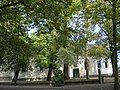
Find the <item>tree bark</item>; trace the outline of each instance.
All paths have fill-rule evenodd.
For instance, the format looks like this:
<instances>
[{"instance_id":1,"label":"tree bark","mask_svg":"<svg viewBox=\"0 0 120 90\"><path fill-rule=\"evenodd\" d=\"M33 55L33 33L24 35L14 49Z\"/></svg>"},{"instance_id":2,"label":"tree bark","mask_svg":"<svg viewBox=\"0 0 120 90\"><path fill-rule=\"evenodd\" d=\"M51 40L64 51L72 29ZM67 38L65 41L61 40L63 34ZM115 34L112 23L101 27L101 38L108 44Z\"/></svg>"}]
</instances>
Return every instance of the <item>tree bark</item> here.
<instances>
[{"instance_id":1,"label":"tree bark","mask_svg":"<svg viewBox=\"0 0 120 90\"><path fill-rule=\"evenodd\" d=\"M89 69L86 69L86 79L89 79Z\"/></svg>"},{"instance_id":2,"label":"tree bark","mask_svg":"<svg viewBox=\"0 0 120 90\"><path fill-rule=\"evenodd\" d=\"M70 79L69 74L69 65L68 64L64 64L64 71L63 69L64 73L64 79L66 80Z\"/></svg>"},{"instance_id":3,"label":"tree bark","mask_svg":"<svg viewBox=\"0 0 120 90\"><path fill-rule=\"evenodd\" d=\"M116 35L117 32L116 27L116 0L113 0L112 9L113 7L113 14L112 18L113 30L113 49L112 53L113 57L113 62L112 60L114 71L114 90L119 90L119 78L118 71L117 58L117 49L116 44L117 40L116 42L117 36L116 38L117 33Z\"/></svg>"},{"instance_id":4,"label":"tree bark","mask_svg":"<svg viewBox=\"0 0 120 90\"><path fill-rule=\"evenodd\" d=\"M16 67L14 71L14 78L13 76L12 83L13 81L15 86L17 84L17 80L19 75L20 69L19 67Z\"/></svg>"},{"instance_id":5,"label":"tree bark","mask_svg":"<svg viewBox=\"0 0 120 90\"><path fill-rule=\"evenodd\" d=\"M89 62L88 58L85 58L85 65L86 75L86 79L89 79Z\"/></svg>"},{"instance_id":6,"label":"tree bark","mask_svg":"<svg viewBox=\"0 0 120 90\"><path fill-rule=\"evenodd\" d=\"M53 68L52 64L50 64L49 67L47 78L47 81L51 81L52 72Z\"/></svg>"}]
</instances>

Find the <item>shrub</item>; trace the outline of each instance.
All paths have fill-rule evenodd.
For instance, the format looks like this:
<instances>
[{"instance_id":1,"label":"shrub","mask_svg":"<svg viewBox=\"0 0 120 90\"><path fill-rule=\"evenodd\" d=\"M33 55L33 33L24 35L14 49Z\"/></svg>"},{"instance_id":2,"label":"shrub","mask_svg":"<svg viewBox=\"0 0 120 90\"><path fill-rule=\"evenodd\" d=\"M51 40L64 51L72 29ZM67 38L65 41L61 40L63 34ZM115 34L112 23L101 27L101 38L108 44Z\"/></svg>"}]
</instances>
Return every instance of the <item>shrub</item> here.
<instances>
[{"instance_id":1,"label":"shrub","mask_svg":"<svg viewBox=\"0 0 120 90\"><path fill-rule=\"evenodd\" d=\"M64 76L61 70L57 69L56 69L53 71L54 75L52 79L52 82L53 86L58 87L63 86L65 84L64 81Z\"/></svg>"}]
</instances>

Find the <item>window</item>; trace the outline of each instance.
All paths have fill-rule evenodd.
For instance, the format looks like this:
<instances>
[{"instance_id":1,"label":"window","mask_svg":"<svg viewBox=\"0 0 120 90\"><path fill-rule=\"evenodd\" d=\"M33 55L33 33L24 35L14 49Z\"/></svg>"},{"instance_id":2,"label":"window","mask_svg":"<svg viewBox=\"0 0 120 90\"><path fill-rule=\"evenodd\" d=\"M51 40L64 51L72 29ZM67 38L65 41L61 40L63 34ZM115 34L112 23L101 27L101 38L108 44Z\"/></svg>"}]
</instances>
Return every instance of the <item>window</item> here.
<instances>
[{"instance_id":1,"label":"window","mask_svg":"<svg viewBox=\"0 0 120 90\"><path fill-rule=\"evenodd\" d=\"M108 68L108 64L106 60L105 63L105 68Z\"/></svg>"}]
</instances>

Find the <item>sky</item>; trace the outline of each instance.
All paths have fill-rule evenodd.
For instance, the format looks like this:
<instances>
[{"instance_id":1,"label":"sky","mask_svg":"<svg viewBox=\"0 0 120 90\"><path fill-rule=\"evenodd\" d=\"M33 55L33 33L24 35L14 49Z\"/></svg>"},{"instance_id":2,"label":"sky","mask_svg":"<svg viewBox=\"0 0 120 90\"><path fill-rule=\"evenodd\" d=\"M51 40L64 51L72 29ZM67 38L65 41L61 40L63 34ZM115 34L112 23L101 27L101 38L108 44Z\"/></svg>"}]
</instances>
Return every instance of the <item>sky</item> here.
<instances>
[{"instance_id":1,"label":"sky","mask_svg":"<svg viewBox=\"0 0 120 90\"><path fill-rule=\"evenodd\" d=\"M37 31L37 27L32 27L34 28L27 28L31 31L28 31L29 36L32 34L30 33L35 33ZM98 33L101 29L98 25L95 25L94 29L94 33ZM118 66L120 66L120 51L118 54ZM90 44L94 44L96 42L94 41L90 42L88 43ZM104 34L103 37L104 39ZM74 25L73 26L74 28ZM106 36L105 35L105 37L106 37Z\"/></svg>"}]
</instances>

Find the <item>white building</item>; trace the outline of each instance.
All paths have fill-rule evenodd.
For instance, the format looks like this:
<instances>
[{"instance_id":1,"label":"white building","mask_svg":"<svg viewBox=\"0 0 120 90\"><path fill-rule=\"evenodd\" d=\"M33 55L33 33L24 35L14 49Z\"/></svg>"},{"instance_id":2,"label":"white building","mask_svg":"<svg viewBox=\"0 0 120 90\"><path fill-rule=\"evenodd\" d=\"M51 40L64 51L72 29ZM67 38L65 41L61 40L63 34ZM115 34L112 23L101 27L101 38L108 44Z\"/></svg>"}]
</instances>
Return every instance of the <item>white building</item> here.
<instances>
[{"instance_id":1,"label":"white building","mask_svg":"<svg viewBox=\"0 0 120 90\"><path fill-rule=\"evenodd\" d=\"M73 78L76 70L76 73L80 72L79 73L79 77L82 77L86 75L85 66L84 62L85 64L85 60L81 58L79 58L78 62L77 67L71 66L69 69L70 73L69 71L70 78ZM108 75L112 75L112 65L110 60L104 61L106 60L100 60L101 66L100 70L101 68L101 74ZM89 60L89 74L92 75L98 75L98 68L99 70L98 65L98 61L94 60L90 59L92 60Z\"/></svg>"},{"instance_id":2,"label":"white building","mask_svg":"<svg viewBox=\"0 0 120 90\"><path fill-rule=\"evenodd\" d=\"M85 67L85 63L84 65L85 61L84 58L79 58L79 59L76 66L72 65L73 66L69 66L69 74L70 78L80 78L85 76L86 74ZM47 77L48 69L44 69L43 71L38 71L38 69L33 67L33 71L25 72L20 74L19 77L20 78L37 78L35 79L40 78L42 79L40 80L45 80L41 78L46 78ZM112 65L110 60L105 61L107 60L100 60L101 66L101 74L108 75L112 75ZM98 68L99 70L98 65L98 61L97 60L89 59L89 75L98 75ZM62 66L60 69L63 70Z\"/></svg>"},{"instance_id":3,"label":"white building","mask_svg":"<svg viewBox=\"0 0 120 90\"><path fill-rule=\"evenodd\" d=\"M76 66L73 66L73 65L69 67L69 74L70 78L80 78L85 76L86 75L85 66L85 60L83 58L79 58L78 62ZM45 80L46 79L43 79L47 77L48 69L44 69L43 71L38 71L38 68L33 67L33 71L23 72L20 73L19 78L29 78L28 80L29 82L30 78L35 78L32 80L38 80L37 78L39 78L39 80ZM109 60L106 61L104 60L99 61L101 62L101 74L110 75L112 75L112 68L111 61ZM98 68L99 70L98 65L98 61L90 59L89 62L89 74L92 75L98 75ZM1 71L0 76L2 79L0 79L2 82L2 80L4 81L10 79L9 78L11 79L12 79L13 73L7 72L2 72ZM61 67L60 69L62 70L63 68ZM7 79L5 79L7 77L10 77ZM5 77L4 79L2 77Z\"/></svg>"}]
</instances>

